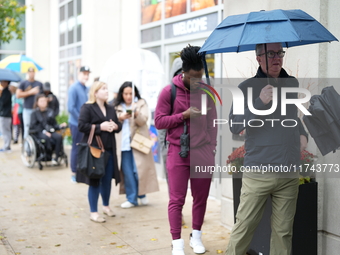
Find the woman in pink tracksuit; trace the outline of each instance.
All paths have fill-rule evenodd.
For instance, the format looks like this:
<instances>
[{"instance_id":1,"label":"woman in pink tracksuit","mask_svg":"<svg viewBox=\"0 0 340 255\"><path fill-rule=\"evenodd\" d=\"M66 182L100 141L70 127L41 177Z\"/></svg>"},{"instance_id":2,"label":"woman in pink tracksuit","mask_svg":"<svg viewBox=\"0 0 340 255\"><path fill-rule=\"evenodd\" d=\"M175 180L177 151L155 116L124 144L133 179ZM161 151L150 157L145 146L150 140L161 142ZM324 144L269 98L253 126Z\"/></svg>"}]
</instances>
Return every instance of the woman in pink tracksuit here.
<instances>
[{"instance_id":1,"label":"woman in pink tracksuit","mask_svg":"<svg viewBox=\"0 0 340 255\"><path fill-rule=\"evenodd\" d=\"M200 47L189 45L181 51L180 56L183 62L182 69L182 73L174 77L172 81L176 87L176 96L173 104L171 107L171 84L165 87L160 94L155 113L155 125L157 129L168 129L166 139L169 143L167 165L169 184L170 199L168 209L168 214L172 237L172 255L184 255L184 241L181 237L181 218L182 208L184 204L189 180L193 199L192 218L193 216L192 225L193 231L190 237L190 245L193 249L195 253L205 253L205 248L201 241L201 227L203 223L210 186L211 180L211 173L199 172L199 168L203 171L209 166L215 166L214 160L216 144L217 128L213 126L213 120L216 119L216 109L213 100L207 95L207 108L208 110L206 115L201 114L201 102L202 94L206 94L201 88L207 88L200 83L203 75L203 64L198 52ZM184 130L184 122L186 122L190 139L190 150L187 157L181 157L179 154L181 150L180 141L180 137Z\"/></svg>"}]
</instances>

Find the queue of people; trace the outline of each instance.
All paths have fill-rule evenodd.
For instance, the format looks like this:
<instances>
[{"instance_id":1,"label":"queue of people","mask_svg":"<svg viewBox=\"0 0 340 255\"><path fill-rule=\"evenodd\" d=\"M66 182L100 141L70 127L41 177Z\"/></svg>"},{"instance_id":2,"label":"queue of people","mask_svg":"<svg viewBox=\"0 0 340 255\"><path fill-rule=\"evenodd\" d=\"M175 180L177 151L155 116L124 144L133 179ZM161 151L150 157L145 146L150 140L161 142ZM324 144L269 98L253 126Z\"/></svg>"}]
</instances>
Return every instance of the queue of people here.
<instances>
[{"instance_id":1,"label":"queue of people","mask_svg":"<svg viewBox=\"0 0 340 255\"><path fill-rule=\"evenodd\" d=\"M90 73L89 67L85 66L80 68L78 79L69 89L68 99L69 123L73 140L71 152L71 181L88 184L88 198L91 220L100 223L105 222L105 218L98 212L99 193L102 199L102 213L110 217L116 216L109 204L113 178L120 187L120 194L125 194L127 200L119 206L125 209L148 204L147 194L159 190L155 166L151 151L146 154L131 147L131 142L136 133L148 138L149 132L147 122L150 117L147 103L140 95L138 88L128 81L121 85L113 104L108 104L109 92L107 84L97 80L88 90L86 86ZM201 88L204 69L201 58L198 54L200 47L188 45L180 53L180 66L177 66L170 84L161 90L155 113L155 127L165 132L166 170L169 192L168 216L172 241L172 255L184 255L185 242L181 235L182 214L189 183L193 198L192 215L192 232L189 238L189 244L198 255L206 252L202 239L202 230L212 176L209 172L193 175L193 166L214 166L217 141L217 128L213 126L213 119L217 118L216 108L212 99L208 98L207 103L209 114L203 115L200 110L202 94L206 93ZM268 174L265 179L254 173L244 176L240 204L236 216L237 220L232 231L226 255L245 255L255 230L261 218L267 197L271 195L273 202L271 249L271 255L281 254L289 255L291 250L293 218L295 213L298 190L298 176L290 174L280 176L273 174ZM245 166L261 166L265 164L299 164L300 151L306 149L308 136L297 114L297 107L293 104L289 109L289 118L295 120L298 124L295 128L289 129L281 128L271 129L267 126L260 128L235 126L231 127L231 132L237 134L246 129L247 137L245 144ZM256 59L259 65L257 75L238 85L247 99L249 86L253 88L252 100L256 109L269 109L273 96L273 84L277 87L298 87L298 81L293 77L288 75L282 66L285 53L278 42L265 45L261 44L256 46ZM40 136L55 144L58 156L58 146L61 142L60 137L51 134L44 129L47 119L54 120L59 109L50 90L50 84L42 84L34 80L34 70L29 70L29 79L21 84L15 93L17 98L24 98L22 115L26 137L28 131L27 124L28 114L30 118L28 128L35 129ZM101 138L106 154L105 174L99 179L88 178L77 170L77 143L88 141L91 129L94 124L94 133ZM11 122L10 109L7 102L12 100L7 81L2 81L0 95L0 119L2 132L4 139L4 150L10 150L9 126ZM249 111L246 98L244 115L229 114L231 120L239 123L244 118L254 117ZM279 107L272 115L279 120L281 116ZM172 102L172 92L175 91L175 98ZM93 145L98 146L97 140L93 140ZM33 105L35 95L37 109ZM54 109L48 110L49 102Z\"/></svg>"}]
</instances>

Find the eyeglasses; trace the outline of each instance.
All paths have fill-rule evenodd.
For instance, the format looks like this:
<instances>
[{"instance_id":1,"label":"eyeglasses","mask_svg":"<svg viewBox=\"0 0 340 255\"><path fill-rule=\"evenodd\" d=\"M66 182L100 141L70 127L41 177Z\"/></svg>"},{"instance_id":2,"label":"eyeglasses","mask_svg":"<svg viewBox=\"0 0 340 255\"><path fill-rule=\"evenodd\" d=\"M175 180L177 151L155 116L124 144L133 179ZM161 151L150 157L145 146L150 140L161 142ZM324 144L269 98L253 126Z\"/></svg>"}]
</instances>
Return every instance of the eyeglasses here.
<instances>
[{"instance_id":1,"label":"eyeglasses","mask_svg":"<svg viewBox=\"0 0 340 255\"><path fill-rule=\"evenodd\" d=\"M267 54L267 57L270 58L274 58L276 54L279 58L283 58L285 55L285 51L282 50L277 52L271 51L266 52L268 53L264 53L257 55L259 56Z\"/></svg>"}]
</instances>

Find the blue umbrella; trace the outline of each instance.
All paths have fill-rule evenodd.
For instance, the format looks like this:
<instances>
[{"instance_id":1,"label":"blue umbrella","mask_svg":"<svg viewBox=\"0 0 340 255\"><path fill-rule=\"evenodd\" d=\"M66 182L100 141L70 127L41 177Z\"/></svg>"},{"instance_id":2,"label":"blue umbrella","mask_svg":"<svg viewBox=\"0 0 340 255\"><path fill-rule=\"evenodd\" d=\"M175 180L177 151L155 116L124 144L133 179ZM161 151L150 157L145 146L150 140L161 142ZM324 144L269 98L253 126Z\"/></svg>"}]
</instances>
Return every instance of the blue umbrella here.
<instances>
[{"instance_id":1,"label":"blue umbrella","mask_svg":"<svg viewBox=\"0 0 340 255\"><path fill-rule=\"evenodd\" d=\"M12 81L17 82L21 81L21 77L19 75L12 71L8 69L0 69L0 81Z\"/></svg>"},{"instance_id":2,"label":"blue umbrella","mask_svg":"<svg viewBox=\"0 0 340 255\"><path fill-rule=\"evenodd\" d=\"M302 10L279 10L252 12L247 14L235 15L229 16L218 25L205 42L199 52L207 54L229 52L240 52L244 51L255 50L256 44L269 43L276 43L281 42L283 47L290 47L324 42L339 41L327 29L311 16Z\"/></svg>"},{"instance_id":3,"label":"blue umbrella","mask_svg":"<svg viewBox=\"0 0 340 255\"><path fill-rule=\"evenodd\" d=\"M205 42L199 51L202 55L206 75L208 83L210 83L205 57L206 54L229 52L238 52L254 50L257 44L265 44L265 52L267 52L266 47L266 43L282 43L282 47L290 47L318 43L324 42L339 41L327 29L311 16L305 12L299 9L293 10L284 10L278 9L278 10L251 12L247 14L235 15L229 16L218 25ZM266 58L267 68L268 70L268 58Z\"/></svg>"}]
</instances>

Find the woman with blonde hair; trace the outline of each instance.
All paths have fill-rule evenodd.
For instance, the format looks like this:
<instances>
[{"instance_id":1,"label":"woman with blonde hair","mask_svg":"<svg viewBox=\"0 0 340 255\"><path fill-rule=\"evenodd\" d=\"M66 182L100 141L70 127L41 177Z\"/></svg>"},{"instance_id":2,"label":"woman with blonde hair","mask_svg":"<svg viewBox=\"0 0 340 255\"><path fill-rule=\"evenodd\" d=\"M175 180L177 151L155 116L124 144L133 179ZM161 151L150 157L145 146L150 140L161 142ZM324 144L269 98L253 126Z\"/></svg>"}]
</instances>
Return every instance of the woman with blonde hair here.
<instances>
[{"instance_id":1,"label":"woman with blonde hair","mask_svg":"<svg viewBox=\"0 0 340 255\"><path fill-rule=\"evenodd\" d=\"M89 99L81 108L78 123L78 128L80 132L85 133L81 141L85 143L87 142L93 123L95 126L95 135L99 135L103 143L104 148L108 158L105 171L105 175L100 179L90 179L79 172L77 172L76 181L89 184L88 197L91 212L90 219L95 222L105 222L105 219L99 215L97 208L98 204L99 193L101 194L103 205L103 213L110 217L115 216L109 205L111 189L111 182L114 177L117 186L120 181L120 176L117 161L115 133L120 132L122 126L117 117L114 107L108 104L107 102L109 94L107 84L97 81L91 86L89 94ZM93 139L92 145L98 147L96 139Z\"/></svg>"}]
</instances>

